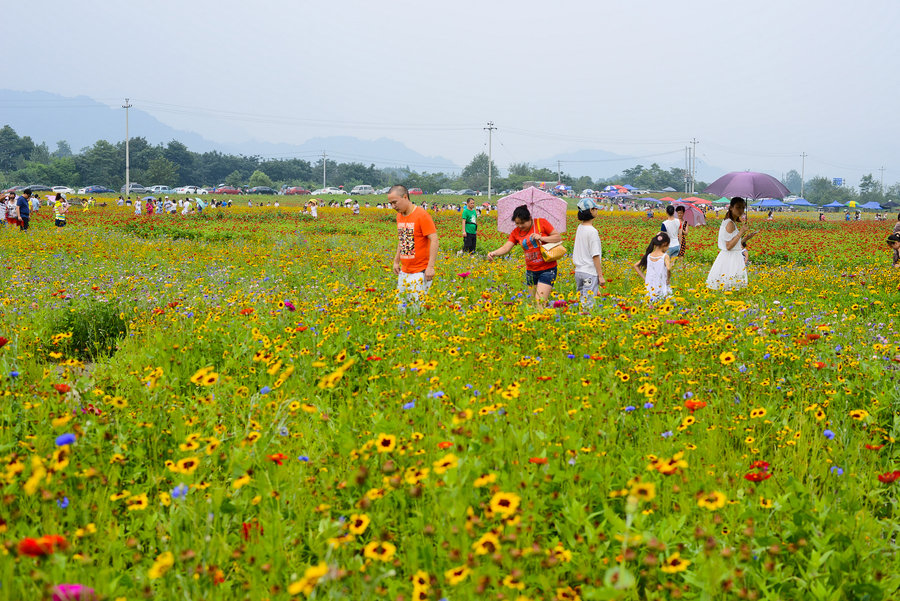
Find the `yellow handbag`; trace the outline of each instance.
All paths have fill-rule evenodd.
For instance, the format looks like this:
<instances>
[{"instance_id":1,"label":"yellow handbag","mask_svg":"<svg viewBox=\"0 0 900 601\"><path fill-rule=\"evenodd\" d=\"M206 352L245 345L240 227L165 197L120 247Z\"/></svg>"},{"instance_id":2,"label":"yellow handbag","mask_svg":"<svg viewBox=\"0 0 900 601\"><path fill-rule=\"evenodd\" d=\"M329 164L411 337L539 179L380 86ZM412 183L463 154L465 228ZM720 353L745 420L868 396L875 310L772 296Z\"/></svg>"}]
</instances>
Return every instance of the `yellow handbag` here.
<instances>
[{"instance_id":1,"label":"yellow handbag","mask_svg":"<svg viewBox=\"0 0 900 601\"><path fill-rule=\"evenodd\" d=\"M542 259L546 262L554 262L563 258L567 255L567 251L560 241L560 243L542 243L540 249ZM542 235L540 228L540 219L535 218L535 222L538 235Z\"/></svg>"}]
</instances>

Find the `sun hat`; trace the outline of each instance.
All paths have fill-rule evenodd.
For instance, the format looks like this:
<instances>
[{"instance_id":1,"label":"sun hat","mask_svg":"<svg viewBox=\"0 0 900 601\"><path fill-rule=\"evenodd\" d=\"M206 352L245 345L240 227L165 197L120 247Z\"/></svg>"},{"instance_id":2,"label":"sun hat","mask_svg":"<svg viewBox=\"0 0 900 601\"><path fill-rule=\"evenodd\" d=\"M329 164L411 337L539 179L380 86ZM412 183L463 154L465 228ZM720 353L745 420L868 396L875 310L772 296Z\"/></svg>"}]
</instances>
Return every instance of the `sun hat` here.
<instances>
[{"instance_id":1,"label":"sun hat","mask_svg":"<svg viewBox=\"0 0 900 601\"><path fill-rule=\"evenodd\" d=\"M578 202L577 207L580 210L585 210L598 209L599 205L591 198L584 198Z\"/></svg>"},{"instance_id":2,"label":"sun hat","mask_svg":"<svg viewBox=\"0 0 900 601\"><path fill-rule=\"evenodd\" d=\"M893 233L888 236L887 241L889 243L896 242L900 242L900 233Z\"/></svg>"}]
</instances>

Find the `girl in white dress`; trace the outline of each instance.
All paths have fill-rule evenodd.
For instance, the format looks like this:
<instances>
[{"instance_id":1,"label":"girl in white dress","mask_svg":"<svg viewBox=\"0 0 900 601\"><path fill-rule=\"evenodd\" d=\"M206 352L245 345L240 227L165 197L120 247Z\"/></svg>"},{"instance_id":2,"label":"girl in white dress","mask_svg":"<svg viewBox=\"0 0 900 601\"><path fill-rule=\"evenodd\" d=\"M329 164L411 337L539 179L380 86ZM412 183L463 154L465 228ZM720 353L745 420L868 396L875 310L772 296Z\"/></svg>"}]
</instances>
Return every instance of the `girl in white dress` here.
<instances>
[{"instance_id":1,"label":"girl in white dress","mask_svg":"<svg viewBox=\"0 0 900 601\"><path fill-rule=\"evenodd\" d=\"M719 230L718 237L719 254L713 264L707 279L707 287L714 290L734 290L743 288L748 285L748 280L746 266L743 254L742 240L747 237L747 223L743 219L746 205L744 199L735 197L731 199L731 203Z\"/></svg>"},{"instance_id":2,"label":"girl in white dress","mask_svg":"<svg viewBox=\"0 0 900 601\"><path fill-rule=\"evenodd\" d=\"M635 263L633 267L638 274L645 282L647 299L650 303L670 297L672 293L669 283L671 259L667 252L670 241L668 234L660 231L651 241L644 255L639 262Z\"/></svg>"}]
</instances>

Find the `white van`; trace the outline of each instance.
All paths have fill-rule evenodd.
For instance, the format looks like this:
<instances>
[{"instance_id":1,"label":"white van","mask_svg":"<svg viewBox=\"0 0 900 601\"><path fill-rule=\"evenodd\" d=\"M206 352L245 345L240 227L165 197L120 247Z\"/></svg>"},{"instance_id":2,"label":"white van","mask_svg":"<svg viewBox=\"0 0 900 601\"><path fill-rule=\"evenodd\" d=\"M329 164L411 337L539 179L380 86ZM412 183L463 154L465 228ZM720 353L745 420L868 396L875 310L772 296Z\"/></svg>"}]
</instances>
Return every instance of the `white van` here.
<instances>
[{"instance_id":1,"label":"white van","mask_svg":"<svg viewBox=\"0 0 900 601\"><path fill-rule=\"evenodd\" d=\"M371 195L376 193L373 187L369 185L356 185L351 191L351 195Z\"/></svg>"}]
</instances>

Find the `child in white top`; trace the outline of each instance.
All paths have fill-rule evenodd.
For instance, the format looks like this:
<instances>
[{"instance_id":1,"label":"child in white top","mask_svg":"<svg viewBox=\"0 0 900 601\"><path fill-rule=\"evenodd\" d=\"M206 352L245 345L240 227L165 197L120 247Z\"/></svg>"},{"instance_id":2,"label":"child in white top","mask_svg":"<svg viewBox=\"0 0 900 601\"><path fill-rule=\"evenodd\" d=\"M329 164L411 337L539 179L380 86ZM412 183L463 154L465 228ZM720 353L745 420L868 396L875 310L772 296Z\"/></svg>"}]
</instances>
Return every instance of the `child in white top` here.
<instances>
[{"instance_id":1,"label":"child in white top","mask_svg":"<svg viewBox=\"0 0 900 601\"><path fill-rule=\"evenodd\" d=\"M647 299L651 302L664 299L671 296L672 292L669 286L669 279L671 264L671 259L667 252L670 240L668 234L660 231L651 241L644 255L639 262L635 263L633 267L638 274L645 282Z\"/></svg>"},{"instance_id":2,"label":"child in white top","mask_svg":"<svg viewBox=\"0 0 900 601\"><path fill-rule=\"evenodd\" d=\"M605 285L606 281L604 277L601 263L602 255L602 247L599 234L592 224L600 208L592 198L584 198L578 204L578 219L582 223L577 227L572 258L575 270L576 291L579 293L582 312L588 312L593 308L595 296L599 293L599 286Z\"/></svg>"}]
</instances>

